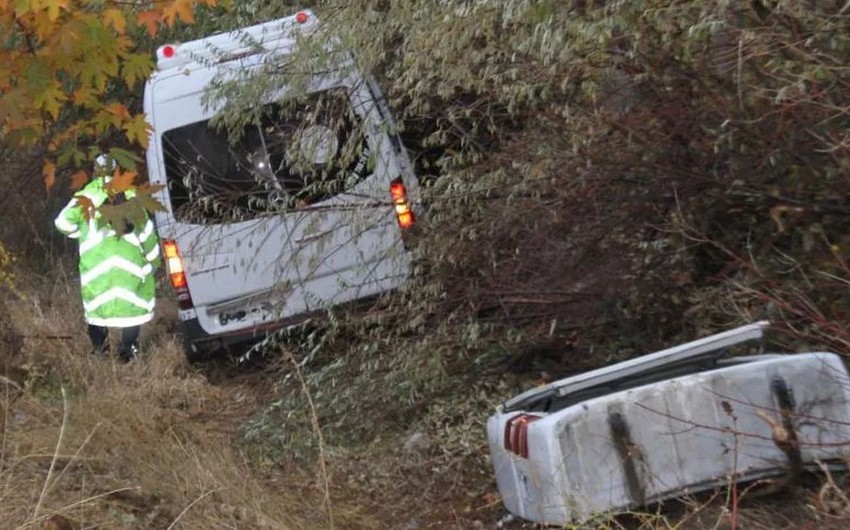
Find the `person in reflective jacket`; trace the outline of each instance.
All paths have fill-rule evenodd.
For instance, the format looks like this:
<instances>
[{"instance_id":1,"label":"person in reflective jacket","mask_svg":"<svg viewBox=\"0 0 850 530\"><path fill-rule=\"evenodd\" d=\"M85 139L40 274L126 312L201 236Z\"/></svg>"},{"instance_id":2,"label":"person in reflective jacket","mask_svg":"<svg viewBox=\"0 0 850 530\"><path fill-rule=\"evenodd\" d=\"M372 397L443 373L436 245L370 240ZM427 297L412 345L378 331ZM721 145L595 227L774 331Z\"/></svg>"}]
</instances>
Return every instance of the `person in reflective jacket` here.
<instances>
[{"instance_id":1,"label":"person in reflective jacket","mask_svg":"<svg viewBox=\"0 0 850 530\"><path fill-rule=\"evenodd\" d=\"M117 353L120 360L127 361L137 358L139 353L138 341L141 325L152 319L155 305L155 284L154 271L160 262L159 246L153 223L148 215L144 213L144 222L126 226L123 230L117 230L102 218L100 207L107 204L117 204L134 196L132 188L122 193L115 193L107 187L114 162L102 155L97 158L94 179L74 196L54 221L57 229L68 237L79 241L79 266L83 306L94 353L105 356L109 349L108 328L122 328L121 343ZM83 206L93 208L93 214L86 215Z\"/></svg>"}]
</instances>

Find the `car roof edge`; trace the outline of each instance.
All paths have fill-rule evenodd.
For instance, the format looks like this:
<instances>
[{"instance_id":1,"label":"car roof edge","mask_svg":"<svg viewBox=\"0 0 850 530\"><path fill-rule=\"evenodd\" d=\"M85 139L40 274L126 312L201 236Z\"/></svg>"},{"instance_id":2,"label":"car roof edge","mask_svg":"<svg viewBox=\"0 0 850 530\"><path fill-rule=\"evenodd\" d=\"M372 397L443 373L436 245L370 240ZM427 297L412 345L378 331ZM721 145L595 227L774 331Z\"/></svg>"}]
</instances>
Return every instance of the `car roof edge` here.
<instances>
[{"instance_id":1,"label":"car roof edge","mask_svg":"<svg viewBox=\"0 0 850 530\"><path fill-rule=\"evenodd\" d=\"M759 321L700 339L614 364L582 373L550 383L544 386L526 391L505 402L501 408L506 411L515 410L524 403L536 401L538 396L551 395L562 397L568 394L628 377L632 377L670 365L705 358L716 358L721 356L725 348L762 338L765 329L770 325L770 321Z\"/></svg>"}]
</instances>

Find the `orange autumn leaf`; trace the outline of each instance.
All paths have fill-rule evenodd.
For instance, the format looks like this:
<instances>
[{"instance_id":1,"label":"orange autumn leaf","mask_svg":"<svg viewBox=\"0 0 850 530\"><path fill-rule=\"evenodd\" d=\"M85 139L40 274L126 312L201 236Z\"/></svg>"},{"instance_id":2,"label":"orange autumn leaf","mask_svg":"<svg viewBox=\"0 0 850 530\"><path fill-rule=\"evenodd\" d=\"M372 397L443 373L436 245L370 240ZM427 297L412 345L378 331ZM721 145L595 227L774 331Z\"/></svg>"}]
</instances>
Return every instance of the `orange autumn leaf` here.
<instances>
[{"instance_id":1,"label":"orange autumn leaf","mask_svg":"<svg viewBox=\"0 0 850 530\"><path fill-rule=\"evenodd\" d=\"M128 190L134 187L134 182L137 176L137 172L133 171L123 171L117 167L110 182L105 185L106 192L111 195L115 195Z\"/></svg>"},{"instance_id":2,"label":"orange autumn leaf","mask_svg":"<svg viewBox=\"0 0 850 530\"><path fill-rule=\"evenodd\" d=\"M145 26L150 37L155 37L157 33L159 25L162 19L162 13L158 10L149 10L137 14L137 22L141 25Z\"/></svg>"},{"instance_id":3,"label":"orange autumn leaf","mask_svg":"<svg viewBox=\"0 0 850 530\"><path fill-rule=\"evenodd\" d=\"M43 169L43 178L45 187L48 191L52 189L55 184L56 178L56 168L55 164L51 161L48 160L44 162Z\"/></svg>"},{"instance_id":4,"label":"orange autumn leaf","mask_svg":"<svg viewBox=\"0 0 850 530\"><path fill-rule=\"evenodd\" d=\"M93 202L88 197L82 196L75 197L76 205L80 207L82 211L84 217L87 221L91 220L94 216L96 209Z\"/></svg>"},{"instance_id":5,"label":"orange autumn leaf","mask_svg":"<svg viewBox=\"0 0 850 530\"><path fill-rule=\"evenodd\" d=\"M163 8L163 19L167 26L172 27L177 19L190 24L194 22L194 15L193 10L194 2L191 0L174 0Z\"/></svg>"},{"instance_id":6,"label":"orange autumn leaf","mask_svg":"<svg viewBox=\"0 0 850 530\"><path fill-rule=\"evenodd\" d=\"M73 101L75 105L86 107L97 103L97 97L95 92L92 88L88 87L81 87L73 92Z\"/></svg>"},{"instance_id":7,"label":"orange autumn leaf","mask_svg":"<svg viewBox=\"0 0 850 530\"><path fill-rule=\"evenodd\" d=\"M88 183L89 177L87 173L83 170L79 170L71 176L71 187L74 191L82 188Z\"/></svg>"},{"instance_id":8,"label":"orange autumn leaf","mask_svg":"<svg viewBox=\"0 0 850 530\"><path fill-rule=\"evenodd\" d=\"M110 103L105 109L118 118L125 120L131 117L130 113L126 106L119 103Z\"/></svg>"}]
</instances>

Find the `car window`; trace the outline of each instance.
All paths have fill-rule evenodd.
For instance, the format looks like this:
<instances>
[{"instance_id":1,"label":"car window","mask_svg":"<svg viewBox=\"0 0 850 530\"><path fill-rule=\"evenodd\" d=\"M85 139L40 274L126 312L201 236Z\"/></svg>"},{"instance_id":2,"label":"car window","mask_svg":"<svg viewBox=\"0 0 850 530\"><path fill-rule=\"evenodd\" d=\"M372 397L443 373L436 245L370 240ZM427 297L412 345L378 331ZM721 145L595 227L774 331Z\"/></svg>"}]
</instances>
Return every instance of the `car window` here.
<instances>
[{"instance_id":1,"label":"car window","mask_svg":"<svg viewBox=\"0 0 850 530\"><path fill-rule=\"evenodd\" d=\"M257 113L256 119L237 134L229 136L226 130L207 121L196 122L167 131L162 136L166 175L172 209L177 220L204 223L234 221L300 208L323 201L352 187L372 171L369 148L359 116L352 110L345 88L334 88L291 100L265 105Z\"/></svg>"}]
</instances>

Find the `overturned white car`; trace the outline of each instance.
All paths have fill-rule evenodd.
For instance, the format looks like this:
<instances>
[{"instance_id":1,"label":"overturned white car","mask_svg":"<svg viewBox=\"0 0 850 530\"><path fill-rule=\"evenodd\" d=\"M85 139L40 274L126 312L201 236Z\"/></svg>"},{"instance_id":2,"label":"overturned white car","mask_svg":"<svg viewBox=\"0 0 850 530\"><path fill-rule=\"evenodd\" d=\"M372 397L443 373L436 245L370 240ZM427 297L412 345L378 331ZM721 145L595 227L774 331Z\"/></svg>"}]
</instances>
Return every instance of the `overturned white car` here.
<instances>
[{"instance_id":1,"label":"overturned white car","mask_svg":"<svg viewBox=\"0 0 850 530\"><path fill-rule=\"evenodd\" d=\"M514 515L537 522L557 524L584 520L602 513L617 512L737 481L745 481L796 472L821 465L839 464L850 455L850 378L842 359L834 353L770 354L724 358L728 347L761 338L768 322L759 322L621 363L566 378L526 392L502 404L486 424L492 460L504 504Z\"/></svg>"}]
</instances>

